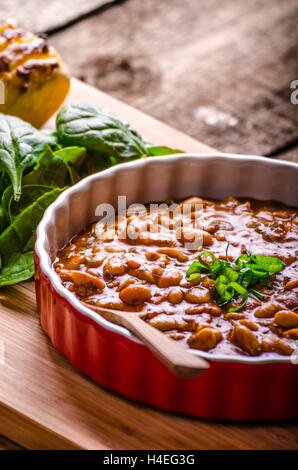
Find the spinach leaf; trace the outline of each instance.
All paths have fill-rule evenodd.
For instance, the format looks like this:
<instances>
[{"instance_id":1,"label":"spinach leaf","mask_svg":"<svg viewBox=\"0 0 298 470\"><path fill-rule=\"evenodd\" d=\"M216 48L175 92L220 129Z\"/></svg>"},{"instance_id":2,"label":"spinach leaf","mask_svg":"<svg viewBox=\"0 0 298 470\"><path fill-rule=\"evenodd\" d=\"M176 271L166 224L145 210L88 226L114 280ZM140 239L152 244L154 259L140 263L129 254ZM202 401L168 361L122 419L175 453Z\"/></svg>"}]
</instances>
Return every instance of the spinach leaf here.
<instances>
[{"instance_id":1,"label":"spinach leaf","mask_svg":"<svg viewBox=\"0 0 298 470\"><path fill-rule=\"evenodd\" d=\"M106 169L111 167L114 163L111 162L111 157L107 156L104 156L92 153L88 151L85 159L83 163L77 170L77 171L81 178L83 178L91 174L102 171Z\"/></svg>"},{"instance_id":2,"label":"spinach leaf","mask_svg":"<svg viewBox=\"0 0 298 470\"><path fill-rule=\"evenodd\" d=\"M147 146L147 154L150 156L163 156L180 153L184 153L180 150L176 149L172 149L168 147L164 146L149 146L151 145Z\"/></svg>"},{"instance_id":3,"label":"spinach leaf","mask_svg":"<svg viewBox=\"0 0 298 470\"><path fill-rule=\"evenodd\" d=\"M29 206L24 209L2 233L0 236L0 254L5 255L16 251L25 252L30 251L33 249L35 237L35 231L41 219L46 208L63 192L64 188L55 188L40 197Z\"/></svg>"},{"instance_id":4,"label":"spinach leaf","mask_svg":"<svg viewBox=\"0 0 298 470\"><path fill-rule=\"evenodd\" d=\"M50 191L55 186L50 186L34 184L30 185L22 186L22 193L21 197L19 201L15 201L13 197L13 187L9 186L4 192L2 196L1 205L10 220L9 210L12 203L15 208L15 210L19 213L29 205L35 201L38 197L45 193ZM30 194L30 189L32 190L32 194ZM25 190L25 194L23 194L24 188Z\"/></svg>"},{"instance_id":5,"label":"spinach leaf","mask_svg":"<svg viewBox=\"0 0 298 470\"><path fill-rule=\"evenodd\" d=\"M20 199L17 203L12 196L8 204L7 210L10 222L10 223L29 206L33 204L38 198L52 190L53 188L49 186L39 185L27 185L22 187L22 194Z\"/></svg>"},{"instance_id":6,"label":"spinach leaf","mask_svg":"<svg viewBox=\"0 0 298 470\"><path fill-rule=\"evenodd\" d=\"M4 210L5 208L6 212L8 209L9 203L11 199L12 196L13 198L13 188L10 184L5 190L2 195L1 204Z\"/></svg>"},{"instance_id":7,"label":"spinach leaf","mask_svg":"<svg viewBox=\"0 0 298 470\"><path fill-rule=\"evenodd\" d=\"M7 173L1 173L0 176L0 194L2 194L7 187L10 186L10 179Z\"/></svg>"},{"instance_id":8,"label":"spinach leaf","mask_svg":"<svg viewBox=\"0 0 298 470\"><path fill-rule=\"evenodd\" d=\"M8 175L13 187L15 200L19 200L21 193L21 183L23 174L25 170L31 167L35 164L39 154L44 148L48 144L53 146L57 145L57 138L56 133L45 131L39 131L29 124L16 117L2 114L0 114L0 170Z\"/></svg>"},{"instance_id":9,"label":"spinach leaf","mask_svg":"<svg viewBox=\"0 0 298 470\"><path fill-rule=\"evenodd\" d=\"M22 184L36 184L49 185L55 187L62 187L66 185L67 174L69 174L72 183L73 177L72 165L75 166L81 164L85 157L86 153L85 148L77 147L69 147L53 152L51 148L47 146L43 153L39 157L36 165L32 172L26 175L23 179Z\"/></svg>"},{"instance_id":10,"label":"spinach leaf","mask_svg":"<svg viewBox=\"0 0 298 470\"><path fill-rule=\"evenodd\" d=\"M58 156L62 159L67 163L74 166L75 167L77 167L81 165L86 155L86 149L83 147L73 146L71 147L66 147L62 149L55 151L54 156Z\"/></svg>"},{"instance_id":11,"label":"spinach leaf","mask_svg":"<svg viewBox=\"0 0 298 470\"><path fill-rule=\"evenodd\" d=\"M68 170L68 167L64 160L58 156L47 146L38 159L35 167L31 172L24 176L22 183L24 185L31 184L29 185L38 184L59 187L64 185Z\"/></svg>"},{"instance_id":12,"label":"spinach leaf","mask_svg":"<svg viewBox=\"0 0 298 470\"><path fill-rule=\"evenodd\" d=\"M108 111L101 109L94 105L85 103L79 103L64 106L58 114L56 123L59 140L62 145L76 145L85 147L89 151L107 157L111 156L115 157L121 161L127 161L127 159L134 159L146 154L146 144L138 133L131 128L126 122L121 120Z\"/></svg>"},{"instance_id":13,"label":"spinach leaf","mask_svg":"<svg viewBox=\"0 0 298 470\"><path fill-rule=\"evenodd\" d=\"M35 161L37 161L37 159L40 154L45 148L47 146L51 147L54 150L60 150L61 146L58 141L58 137L57 133L46 129L41 130L33 128L34 132L23 137L23 141L32 147L32 153L34 157Z\"/></svg>"},{"instance_id":14,"label":"spinach leaf","mask_svg":"<svg viewBox=\"0 0 298 470\"><path fill-rule=\"evenodd\" d=\"M63 159L68 168L69 180L67 183L73 185L80 181L81 178L78 172L84 161L86 156L86 149L83 147L67 147L55 152L56 158L59 156L62 160Z\"/></svg>"},{"instance_id":15,"label":"spinach leaf","mask_svg":"<svg viewBox=\"0 0 298 470\"><path fill-rule=\"evenodd\" d=\"M25 253L15 252L3 257L3 265L0 276L0 287L7 285L10 285L30 279L34 273L34 269L33 250Z\"/></svg>"},{"instance_id":16,"label":"spinach leaf","mask_svg":"<svg viewBox=\"0 0 298 470\"><path fill-rule=\"evenodd\" d=\"M9 222L8 219L6 211L2 206L1 204L0 206L0 234L7 226Z\"/></svg>"}]
</instances>

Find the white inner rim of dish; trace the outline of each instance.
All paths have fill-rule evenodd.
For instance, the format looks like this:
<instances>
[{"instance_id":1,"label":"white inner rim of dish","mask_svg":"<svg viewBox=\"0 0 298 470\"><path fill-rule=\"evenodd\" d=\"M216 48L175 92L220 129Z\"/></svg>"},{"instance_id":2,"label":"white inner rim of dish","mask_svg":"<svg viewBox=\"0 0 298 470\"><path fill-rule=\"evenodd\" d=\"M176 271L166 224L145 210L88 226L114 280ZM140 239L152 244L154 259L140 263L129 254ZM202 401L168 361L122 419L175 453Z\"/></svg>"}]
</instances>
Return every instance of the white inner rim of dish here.
<instances>
[{"instance_id":1,"label":"white inner rim of dish","mask_svg":"<svg viewBox=\"0 0 298 470\"><path fill-rule=\"evenodd\" d=\"M204 154L197 154L187 153L161 157L152 157L121 164L98 173L89 176L74 186L69 188L58 197L56 201L47 208L37 230L37 238L35 246L35 250L39 260L41 270L47 277L59 295L69 302L75 309L101 326L122 335L135 342L142 343L137 337L124 327L111 323L90 309L84 306L76 296L63 286L61 280L58 275L52 267L52 261L45 247L48 235L47 234L48 230L54 219L54 212L68 205L70 197L77 195L85 188L95 181L102 181L116 175L123 170L136 169L141 169L149 165L154 161L154 165L162 165L170 163L191 163L198 159L200 163L210 164L227 162L235 168L251 165L260 170L266 170L266 167L276 170L284 170L296 173L296 183L298 180L298 164L290 162L277 160L268 159L264 157L218 153ZM277 362L291 363L291 356L269 357L252 357L233 355L227 355L212 353L190 349L189 352L213 361L235 362L253 364L261 364ZM292 200L289 204L283 197L279 198L268 198L293 206L297 204L297 194L291 194ZM267 198L254 195L246 194L246 197L248 197L264 200ZM204 194L188 194L188 196L197 195L204 197L211 197ZM242 197L245 195L230 194L228 196ZM264 192L261 188L260 193ZM169 194L168 197L174 197Z\"/></svg>"}]
</instances>

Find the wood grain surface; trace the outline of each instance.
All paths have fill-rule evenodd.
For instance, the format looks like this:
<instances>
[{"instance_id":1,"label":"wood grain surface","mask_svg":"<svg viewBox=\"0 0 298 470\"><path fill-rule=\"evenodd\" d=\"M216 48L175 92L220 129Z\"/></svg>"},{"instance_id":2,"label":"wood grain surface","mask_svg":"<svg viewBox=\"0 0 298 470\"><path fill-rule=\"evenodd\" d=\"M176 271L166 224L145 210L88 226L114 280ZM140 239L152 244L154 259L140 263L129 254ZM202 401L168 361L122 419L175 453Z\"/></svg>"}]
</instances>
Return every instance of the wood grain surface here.
<instances>
[{"instance_id":1,"label":"wood grain surface","mask_svg":"<svg viewBox=\"0 0 298 470\"><path fill-rule=\"evenodd\" d=\"M94 449L285 449L298 448L297 437L297 424L293 422L248 424L210 421L167 413L126 399L97 385L74 369L52 346L49 340L42 332L36 307L33 282L27 282L16 286L3 288L0 292L0 343L4 355L0 368L0 433L20 445L30 449L69 449L73 448ZM135 110L77 81L73 81L69 100L84 101L91 101L115 111L124 117L143 134L154 142L167 142L170 138L174 144L187 150L208 151L205 146Z\"/></svg>"},{"instance_id":2,"label":"wood grain surface","mask_svg":"<svg viewBox=\"0 0 298 470\"><path fill-rule=\"evenodd\" d=\"M3 436L0 436L0 450L22 450L23 448L15 443L11 441Z\"/></svg>"},{"instance_id":3,"label":"wood grain surface","mask_svg":"<svg viewBox=\"0 0 298 470\"><path fill-rule=\"evenodd\" d=\"M40 33L49 32L70 24L83 17L92 11L97 12L105 5L114 4L114 0L52 0L46 2L43 0L32 0L28 1L20 0L0 0L0 22L4 21L9 18L14 18L20 26L33 32Z\"/></svg>"},{"instance_id":4,"label":"wood grain surface","mask_svg":"<svg viewBox=\"0 0 298 470\"><path fill-rule=\"evenodd\" d=\"M294 146L298 161L298 106L290 102L290 83L298 77L298 7L297 0L286 0L279 2L268 0L254 0L236 2L232 0L170 0L130 0L101 14L95 15L51 37L51 43L57 48L68 65L73 75L95 86L182 131L222 151L268 155L275 155L290 146Z\"/></svg>"}]
</instances>

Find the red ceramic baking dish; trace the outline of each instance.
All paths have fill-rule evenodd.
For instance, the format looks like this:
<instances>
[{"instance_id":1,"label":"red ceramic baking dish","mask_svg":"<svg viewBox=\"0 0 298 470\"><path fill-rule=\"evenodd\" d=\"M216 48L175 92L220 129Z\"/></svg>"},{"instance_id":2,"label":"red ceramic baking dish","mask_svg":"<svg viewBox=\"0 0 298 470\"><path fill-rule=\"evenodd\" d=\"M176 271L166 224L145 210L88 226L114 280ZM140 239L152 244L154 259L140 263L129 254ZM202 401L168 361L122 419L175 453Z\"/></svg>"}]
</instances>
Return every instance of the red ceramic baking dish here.
<instances>
[{"instance_id":1,"label":"red ceramic baking dish","mask_svg":"<svg viewBox=\"0 0 298 470\"><path fill-rule=\"evenodd\" d=\"M291 206L298 206L298 165L256 157L217 154L211 155L184 154L166 157L144 159L120 165L91 176L64 192L47 210L38 228L35 250L36 294L42 327L56 348L77 368L103 386L120 393L131 399L147 403L166 410L208 418L239 420L278 420L298 417L298 349L291 356L267 357L226 356L191 350L191 354L198 354L210 361L210 368L194 379L183 379L175 376L132 334L124 328L110 323L81 303L71 292L64 288L58 276L51 266L53 255L75 235L96 220L95 209L99 203L110 203L116 206L118 195L126 195L128 204L135 202L144 203L171 198L181 199L193 195L219 199L231 196L240 197L250 197L263 200L277 200Z\"/></svg>"}]
</instances>

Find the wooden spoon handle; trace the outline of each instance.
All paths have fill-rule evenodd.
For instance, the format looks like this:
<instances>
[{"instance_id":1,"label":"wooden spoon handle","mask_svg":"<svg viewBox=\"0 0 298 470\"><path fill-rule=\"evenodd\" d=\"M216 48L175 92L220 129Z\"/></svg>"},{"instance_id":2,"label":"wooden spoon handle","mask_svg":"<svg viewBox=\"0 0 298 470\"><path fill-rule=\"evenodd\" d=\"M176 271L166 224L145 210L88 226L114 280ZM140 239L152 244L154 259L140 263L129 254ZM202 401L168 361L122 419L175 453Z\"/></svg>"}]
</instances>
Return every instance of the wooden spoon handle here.
<instances>
[{"instance_id":1,"label":"wooden spoon handle","mask_svg":"<svg viewBox=\"0 0 298 470\"><path fill-rule=\"evenodd\" d=\"M201 358L190 353L180 345L157 329L153 327L139 317L138 313L120 311L96 307L88 304L84 304L89 308L97 312L107 320L125 327L131 331L146 344L156 357L160 359L170 370L180 377L187 378L191 378L198 375L209 367L208 362Z\"/></svg>"},{"instance_id":2,"label":"wooden spoon handle","mask_svg":"<svg viewBox=\"0 0 298 470\"><path fill-rule=\"evenodd\" d=\"M173 372L180 377L187 378L191 378L198 375L209 367L208 362L201 358L190 353L184 348L172 339L167 336L159 330L153 327L139 317L132 314L130 314L123 321L124 325L143 341L154 354L158 358Z\"/></svg>"}]
</instances>

